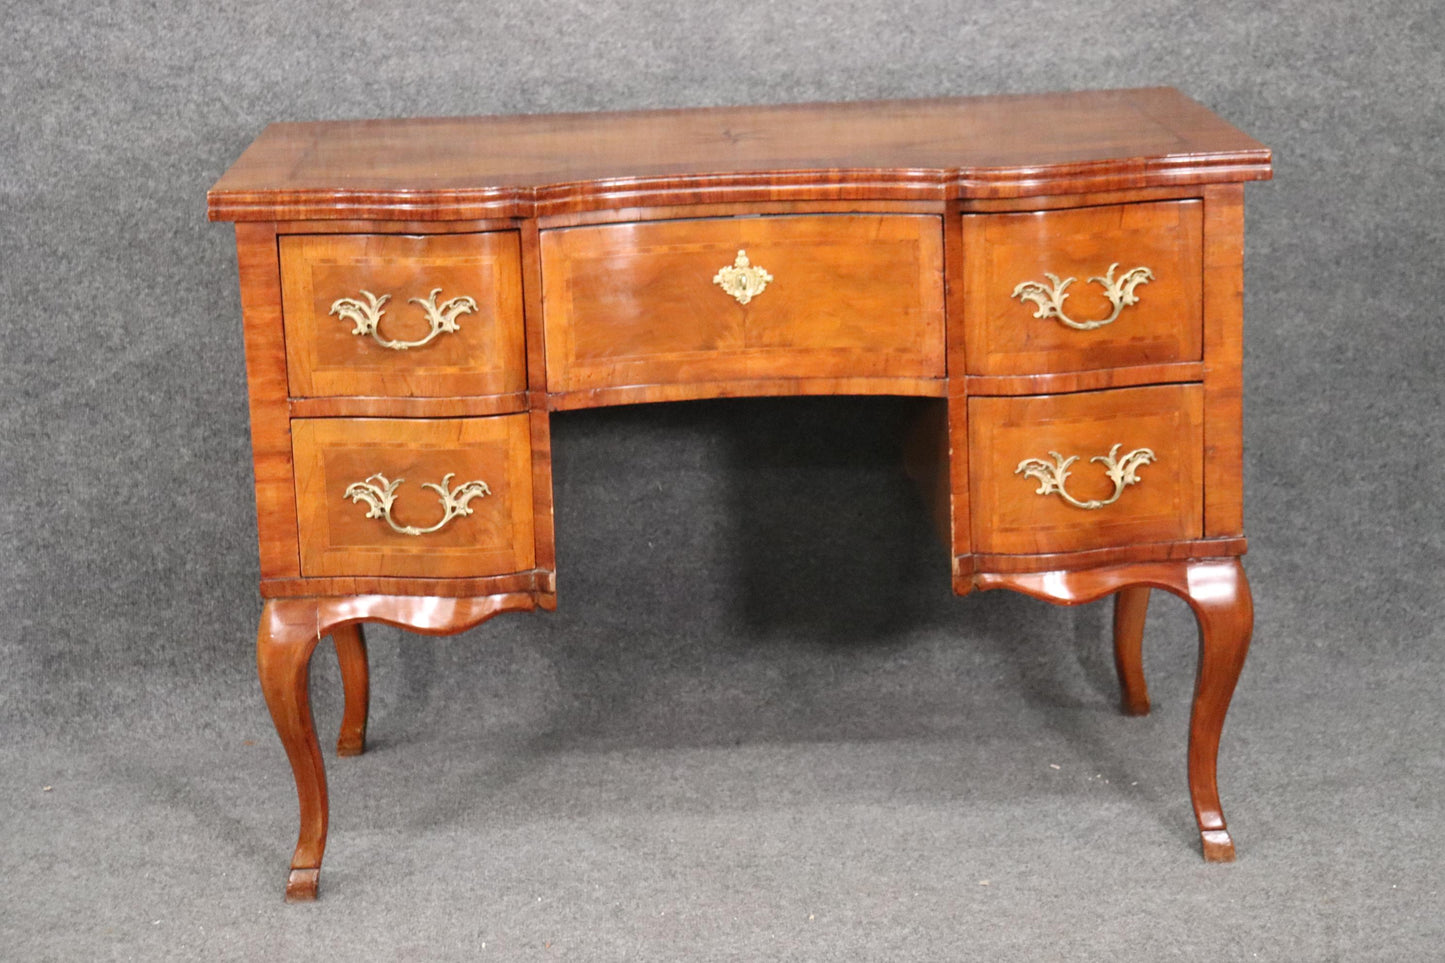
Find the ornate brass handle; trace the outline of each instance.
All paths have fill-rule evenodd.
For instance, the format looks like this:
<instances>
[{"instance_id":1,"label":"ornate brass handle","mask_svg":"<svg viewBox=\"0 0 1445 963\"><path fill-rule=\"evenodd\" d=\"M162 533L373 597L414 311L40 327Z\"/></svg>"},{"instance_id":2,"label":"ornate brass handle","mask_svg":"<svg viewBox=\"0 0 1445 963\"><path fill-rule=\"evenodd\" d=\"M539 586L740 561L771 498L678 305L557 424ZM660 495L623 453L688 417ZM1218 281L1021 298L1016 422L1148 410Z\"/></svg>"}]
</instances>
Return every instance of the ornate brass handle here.
<instances>
[{"instance_id":1,"label":"ornate brass handle","mask_svg":"<svg viewBox=\"0 0 1445 963\"><path fill-rule=\"evenodd\" d=\"M436 524L426 528L398 525L390 514L397 487L403 482L402 477L390 482L383 474L377 473L360 482L350 484L345 493L355 504L364 501L370 506L365 518L383 518L392 529L403 535L418 536L438 531L456 517L470 515L474 512L468 504L472 499L492 494L485 482L478 480L465 482L452 489L450 485L455 473L447 473L440 484L424 483L422 487L439 493L444 515Z\"/></svg>"},{"instance_id":2,"label":"ornate brass handle","mask_svg":"<svg viewBox=\"0 0 1445 963\"><path fill-rule=\"evenodd\" d=\"M1105 275L1088 278L1089 282L1096 282L1104 287L1105 293L1113 307L1112 313L1105 319L1080 322L1069 318L1063 311L1064 302L1069 296L1066 290L1077 279L1069 277L1062 280L1054 274L1045 272L1045 276L1052 283L1051 287L1036 281L1026 281L1017 285L1011 296L1022 301L1032 301L1039 307L1034 317L1041 319L1055 318L1061 323L1076 330L1086 331L1105 326L1116 320L1124 307L1139 303L1135 291L1136 287L1153 279L1154 275L1148 267L1142 266L1130 270L1116 280L1112 275L1118 266L1117 262L1110 265Z\"/></svg>"},{"instance_id":3,"label":"ornate brass handle","mask_svg":"<svg viewBox=\"0 0 1445 963\"><path fill-rule=\"evenodd\" d=\"M366 302L351 298L340 298L333 303L329 313L354 322L353 334L359 336L369 335L384 348L401 351L426 345L441 334L459 331L456 319L459 315L476 311L477 305L473 298L466 296L455 297L437 306L435 300L442 290L436 287L426 299L412 298L408 302L420 305L425 312L431 329L425 338L415 341L388 340L379 333L379 323L385 312L384 305L391 299L389 294L379 297L364 289L360 293L366 298Z\"/></svg>"},{"instance_id":4,"label":"ornate brass handle","mask_svg":"<svg viewBox=\"0 0 1445 963\"><path fill-rule=\"evenodd\" d=\"M761 267L751 265L745 250L740 249L733 265L719 270L712 280L741 304L746 305L750 300L763 292L769 283L774 280L773 276Z\"/></svg>"},{"instance_id":5,"label":"ornate brass handle","mask_svg":"<svg viewBox=\"0 0 1445 963\"><path fill-rule=\"evenodd\" d=\"M1101 462L1116 487L1112 496L1105 500L1080 501L1066 492L1065 483L1070 473L1068 469L1079 457L1074 455L1066 459L1057 452L1049 451L1055 462L1051 464L1041 459L1026 459L1020 462L1014 473L1035 478L1041 483L1035 494L1044 495L1057 494L1070 505L1087 510L1100 509L1117 501L1125 488L1141 481L1135 473L1139 468L1157 460L1154 452L1147 448L1136 449L1116 460L1117 451L1123 446L1115 444L1107 455L1091 457L1090 462Z\"/></svg>"}]
</instances>

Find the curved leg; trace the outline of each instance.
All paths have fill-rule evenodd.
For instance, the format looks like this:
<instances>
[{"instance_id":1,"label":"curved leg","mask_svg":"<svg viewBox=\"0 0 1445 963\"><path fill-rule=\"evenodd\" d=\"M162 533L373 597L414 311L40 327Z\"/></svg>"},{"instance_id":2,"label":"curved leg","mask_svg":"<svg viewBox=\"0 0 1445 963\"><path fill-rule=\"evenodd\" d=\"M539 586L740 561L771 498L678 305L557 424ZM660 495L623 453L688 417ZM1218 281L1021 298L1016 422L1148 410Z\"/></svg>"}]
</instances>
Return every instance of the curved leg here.
<instances>
[{"instance_id":1,"label":"curved leg","mask_svg":"<svg viewBox=\"0 0 1445 963\"><path fill-rule=\"evenodd\" d=\"M1146 586L1130 586L1117 592L1114 597L1114 652L1116 669L1120 684L1122 709L1125 714L1133 716L1147 715L1150 710L1150 702L1142 662L1142 643L1150 589Z\"/></svg>"},{"instance_id":2,"label":"curved leg","mask_svg":"<svg viewBox=\"0 0 1445 963\"><path fill-rule=\"evenodd\" d=\"M1237 559L1190 563L1187 573L1188 600L1197 617L1200 631L1200 647L1188 749L1188 767L1191 798L1200 830L1204 858L1212 862L1227 862L1235 859L1235 847L1225 823L1217 787L1217 755L1224 720L1249 647L1253 623L1252 595L1242 567Z\"/></svg>"},{"instance_id":3,"label":"curved leg","mask_svg":"<svg viewBox=\"0 0 1445 963\"><path fill-rule=\"evenodd\" d=\"M344 743L350 733L362 734L365 722L365 652L359 631L350 628L360 621L374 621L430 635L446 635L472 628L502 612L532 610L539 604L533 594L520 592L468 598L376 595L275 599L266 602L258 631L257 660L261 684L272 718L292 766L300 809L300 830L286 889L287 901L315 900L328 829L328 801L324 768L308 699L309 661L322 636L329 635L337 642L347 700L340 742Z\"/></svg>"},{"instance_id":4,"label":"curved leg","mask_svg":"<svg viewBox=\"0 0 1445 963\"><path fill-rule=\"evenodd\" d=\"M287 901L315 900L327 834L328 804L324 767L312 720L308 689L310 658L320 638L316 604L306 600L271 600L265 604L259 627L257 645L258 672L265 699L293 770L300 808L300 829L286 888Z\"/></svg>"},{"instance_id":5,"label":"curved leg","mask_svg":"<svg viewBox=\"0 0 1445 963\"><path fill-rule=\"evenodd\" d=\"M1223 558L1133 563L1072 571L974 574L972 584L981 589L1009 588L1043 600L1066 604L1081 604L1119 594L1116 612L1116 646L1120 622L1136 614L1141 628L1144 611L1143 594L1150 588L1164 589L1185 599L1195 613L1200 629L1199 657L1190 728L1188 762L1190 792L1206 861L1219 862L1233 861L1236 852L1222 812L1217 789L1217 757L1223 723L1248 650L1253 624L1252 596L1239 558ZM1124 592L1140 591L1140 601L1124 600ZM1141 677L1138 694L1144 693ZM1127 706L1129 684L1125 682Z\"/></svg>"},{"instance_id":6,"label":"curved leg","mask_svg":"<svg viewBox=\"0 0 1445 963\"><path fill-rule=\"evenodd\" d=\"M354 623L333 628L331 634L339 664L344 694L344 711L337 743L338 756L357 756L364 753L369 701L369 674L367 653L360 624Z\"/></svg>"}]
</instances>

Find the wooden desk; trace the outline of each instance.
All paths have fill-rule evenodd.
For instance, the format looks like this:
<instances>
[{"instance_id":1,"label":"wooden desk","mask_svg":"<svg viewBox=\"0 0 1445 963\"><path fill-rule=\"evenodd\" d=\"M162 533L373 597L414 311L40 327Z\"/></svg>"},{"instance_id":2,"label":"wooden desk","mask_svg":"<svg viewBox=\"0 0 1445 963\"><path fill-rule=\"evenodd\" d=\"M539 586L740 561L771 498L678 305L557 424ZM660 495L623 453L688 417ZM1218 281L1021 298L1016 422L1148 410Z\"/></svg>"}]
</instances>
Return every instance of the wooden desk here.
<instances>
[{"instance_id":1,"label":"wooden desk","mask_svg":"<svg viewBox=\"0 0 1445 963\"><path fill-rule=\"evenodd\" d=\"M434 635L463 631L503 611L556 608L549 411L602 405L752 395L887 394L935 398L906 454L951 549L954 591L1008 588L1063 605L1115 596L1115 650L1126 713L1149 711L1139 649L1150 588L1186 598L1202 629L1188 756L1189 784L1206 860L1234 858L1215 783L1219 735L1252 631L1241 509L1242 182L1271 176L1270 152L1171 88L1054 95L569 115L271 125L208 193L211 219L235 221L252 419L263 597L257 656L263 690L295 775L302 821L286 895L314 899L327 831L327 784L307 697L308 659L324 635L337 645L347 700L338 753L364 750L368 669L359 623L371 620Z\"/></svg>"}]
</instances>

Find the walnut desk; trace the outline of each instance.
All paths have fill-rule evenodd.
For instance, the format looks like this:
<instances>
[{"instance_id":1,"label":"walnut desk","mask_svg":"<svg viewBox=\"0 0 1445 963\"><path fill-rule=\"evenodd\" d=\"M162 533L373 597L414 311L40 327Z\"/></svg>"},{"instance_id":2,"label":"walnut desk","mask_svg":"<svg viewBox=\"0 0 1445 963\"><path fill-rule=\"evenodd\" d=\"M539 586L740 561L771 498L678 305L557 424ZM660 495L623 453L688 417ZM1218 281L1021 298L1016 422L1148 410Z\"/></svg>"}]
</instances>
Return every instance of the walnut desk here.
<instances>
[{"instance_id":1,"label":"walnut desk","mask_svg":"<svg viewBox=\"0 0 1445 963\"><path fill-rule=\"evenodd\" d=\"M1206 860L1230 860L1235 852L1215 788L1219 734L1250 640L1253 607L1243 570L1241 400L1243 182L1271 176L1270 151L1171 88L1050 95L565 115L278 124L267 128L207 195L211 219L235 222L248 374L264 608L256 646L262 688L296 778L301 820L286 895L315 898L327 829L327 785L307 695L309 656L328 634L339 655L346 698L338 754L361 753L367 720L367 657L358 624L371 620L435 635L466 630L501 612L556 607L549 412L593 406L739 396L838 394L908 395L936 399L907 443L906 463L929 499L950 552L955 593L1004 587L1064 605L1115 597L1115 654L1126 713L1149 710L1139 650L1150 588L1181 595L1196 613L1202 638L1188 745L1188 779Z\"/></svg>"}]
</instances>

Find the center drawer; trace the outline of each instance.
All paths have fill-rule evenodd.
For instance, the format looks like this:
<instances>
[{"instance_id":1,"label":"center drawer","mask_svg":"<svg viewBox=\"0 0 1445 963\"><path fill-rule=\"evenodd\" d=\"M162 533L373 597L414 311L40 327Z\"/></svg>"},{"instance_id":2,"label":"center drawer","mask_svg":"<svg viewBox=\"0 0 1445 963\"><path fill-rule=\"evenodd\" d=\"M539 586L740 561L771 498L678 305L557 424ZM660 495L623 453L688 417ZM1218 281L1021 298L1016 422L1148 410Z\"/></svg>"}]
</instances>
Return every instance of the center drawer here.
<instances>
[{"instance_id":1,"label":"center drawer","mask_svg":"<svg viewBox=\"0 0 1445 963\"><path fill-rule=\"evenodd\" d=\"M774 378L881 377L943 378L945 369L941 220L938 216L849 214L662 221L546 230L541 239L549 391L570 391L617 386Z\"/></svg>"}]
</instances>

